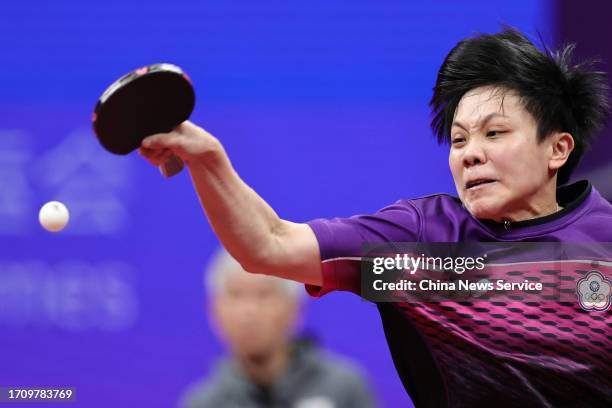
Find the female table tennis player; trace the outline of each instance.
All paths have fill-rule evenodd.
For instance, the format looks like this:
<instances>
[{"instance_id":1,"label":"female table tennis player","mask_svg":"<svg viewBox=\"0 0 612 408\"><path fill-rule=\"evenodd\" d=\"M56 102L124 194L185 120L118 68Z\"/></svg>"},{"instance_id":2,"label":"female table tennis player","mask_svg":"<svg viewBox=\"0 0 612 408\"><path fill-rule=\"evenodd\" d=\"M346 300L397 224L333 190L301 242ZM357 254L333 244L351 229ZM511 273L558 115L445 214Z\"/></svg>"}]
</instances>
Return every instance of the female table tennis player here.
<instances>
[{"instance_id":1,"label":"female table tennis player","mask_svg":"<svg viewBox=\"0 0 612 408\"><path fill-rule=\"evenodd\" d=\"M335 290L360 291L359 262L362 242L506 242L511 241L612 242L612 207L588 181L565 184L609 112L605 75L584 65L570 65L571 46L555 54L540 51L523 34L510 29L492 35L481 35L463 40L452 49L441 66L430 104L433 112L432 128L439 141L450 143L449 164L459 197L436 195L399 201L371 215L296 223L281 219L267 203L242 181L233 168L220 142L201 128L187 121L170 133L150 136L143 141L140 151L154 166L162 163L173 153L185 161L208 219L224 246L249 271L280 276L305 283L310 294L316 297ZM468 302L457 302L450 306L383 303L378 305L395 366L416 407L463 406L612 406L612 380L609 312L589 313L570 303L520 305L510 309L505 304L479 309ZM545 316L554 324L541 324Z\"/></svg>"}]
</instances>

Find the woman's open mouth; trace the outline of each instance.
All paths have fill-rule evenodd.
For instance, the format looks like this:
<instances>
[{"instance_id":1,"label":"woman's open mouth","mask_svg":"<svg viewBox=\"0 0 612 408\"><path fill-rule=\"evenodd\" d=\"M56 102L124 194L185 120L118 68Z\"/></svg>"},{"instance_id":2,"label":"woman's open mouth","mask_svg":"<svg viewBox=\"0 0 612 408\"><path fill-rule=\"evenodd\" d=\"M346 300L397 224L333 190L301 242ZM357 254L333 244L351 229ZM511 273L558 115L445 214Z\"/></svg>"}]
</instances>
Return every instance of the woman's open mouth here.
<instances>
[{"instance_id":1,"label":"woman's open mouth","mask_svg":"<svg viewBox=\"0 0 612 408\"><path fill-rule=\"evenodd\" d=\"M490 179L475 179L477 180L473 180L466 183L465 188L467 190L474 190L480 188L481 188L492 183L496 182L496 180Z\"/></svg>"}]
</instances>

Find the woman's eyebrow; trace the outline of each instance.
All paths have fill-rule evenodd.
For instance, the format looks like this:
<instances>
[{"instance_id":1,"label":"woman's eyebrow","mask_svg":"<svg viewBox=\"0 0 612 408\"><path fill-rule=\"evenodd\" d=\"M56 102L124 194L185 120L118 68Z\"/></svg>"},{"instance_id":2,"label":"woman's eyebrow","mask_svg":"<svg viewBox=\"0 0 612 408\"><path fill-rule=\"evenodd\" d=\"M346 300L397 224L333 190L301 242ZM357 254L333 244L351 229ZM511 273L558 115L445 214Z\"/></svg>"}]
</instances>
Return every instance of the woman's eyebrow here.
<instances>
[{"instance_id":1,"label":"woman's eyebrow","mask_svg":"<svg viewBox=\"0 0 612 408\"><path fill-rule=\"evenodd\" d=\"M504 115L497 112L492 112L484 117L479 123L478 126L480 129L486 126L488 122L497 117L506 118L508 117ZM468 130L466 125L459 121L455 120L452 124L452 127L457 127L461 128L467 132Z\"/></svg>"}]
</instances>

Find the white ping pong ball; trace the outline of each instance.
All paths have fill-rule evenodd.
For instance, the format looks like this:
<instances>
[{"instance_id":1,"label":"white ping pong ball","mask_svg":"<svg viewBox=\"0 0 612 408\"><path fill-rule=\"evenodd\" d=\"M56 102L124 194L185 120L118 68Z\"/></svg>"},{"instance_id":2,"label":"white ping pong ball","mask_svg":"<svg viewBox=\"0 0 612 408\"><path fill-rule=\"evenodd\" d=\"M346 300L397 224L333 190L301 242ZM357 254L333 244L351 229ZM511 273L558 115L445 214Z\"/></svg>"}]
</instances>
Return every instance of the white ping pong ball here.
<instances>
[{"instance_id":1,"label":"white ping pong ball","mask_svg":"<svg viewBox=\"0 0 612 408\"><path fill-rule=\"evenodd\" d=\"M58 201L50 201L42 206L39 212L39 221L43 228L51 232L58 232L64 229L69 220L69 213L67 207L62 203Z\"/></svg>"}]
</instances>

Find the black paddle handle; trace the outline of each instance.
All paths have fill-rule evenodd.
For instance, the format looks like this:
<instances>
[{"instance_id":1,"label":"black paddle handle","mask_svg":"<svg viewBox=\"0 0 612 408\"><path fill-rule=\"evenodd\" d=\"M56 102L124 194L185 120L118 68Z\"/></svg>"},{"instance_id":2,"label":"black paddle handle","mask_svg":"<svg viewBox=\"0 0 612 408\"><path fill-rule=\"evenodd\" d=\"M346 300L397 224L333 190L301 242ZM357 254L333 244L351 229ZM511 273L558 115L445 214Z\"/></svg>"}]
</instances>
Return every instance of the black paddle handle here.
<instances>
[{"instance_id":1,"label":"black paddle handle","mask_svg":"<svg viewBox=\"0 0 612 408\"><path fill-rule=\"evenodd\" d=\"M184 163L178 156L172 155L166 162L159 166L160 171L163 176L167 177L171 177L181 172L184 167Z\"/></svg>"}]
</instances>

